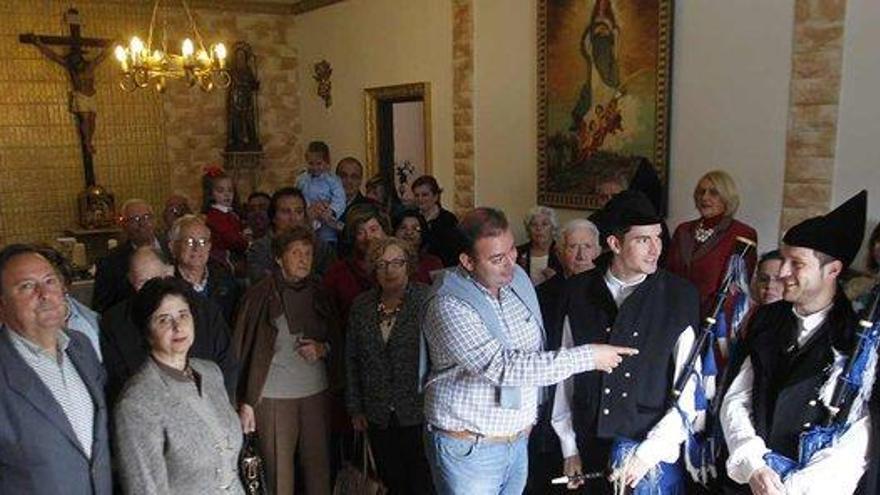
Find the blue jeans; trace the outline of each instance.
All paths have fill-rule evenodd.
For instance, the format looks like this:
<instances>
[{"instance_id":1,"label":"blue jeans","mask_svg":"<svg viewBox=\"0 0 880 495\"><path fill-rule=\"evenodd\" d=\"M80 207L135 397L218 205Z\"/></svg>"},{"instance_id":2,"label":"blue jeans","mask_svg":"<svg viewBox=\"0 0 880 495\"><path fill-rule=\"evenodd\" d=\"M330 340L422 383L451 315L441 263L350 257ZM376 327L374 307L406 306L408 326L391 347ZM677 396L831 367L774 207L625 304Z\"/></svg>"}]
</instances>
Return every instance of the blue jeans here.
<instances>
[{"instance_id":1,"label":"blue jeans","mask_svg":"<svg viewBox=\"0 0 880 495\"><path fill-rule=\"evenodd\" d=\"M521 495L525 487L528 473L528 435L522 435L510 442L492 442L481 438L464 440L452 437L440 431L429 428L425 434L425 450L437 493L441 495Z\"/></svg>"}]
</instances>

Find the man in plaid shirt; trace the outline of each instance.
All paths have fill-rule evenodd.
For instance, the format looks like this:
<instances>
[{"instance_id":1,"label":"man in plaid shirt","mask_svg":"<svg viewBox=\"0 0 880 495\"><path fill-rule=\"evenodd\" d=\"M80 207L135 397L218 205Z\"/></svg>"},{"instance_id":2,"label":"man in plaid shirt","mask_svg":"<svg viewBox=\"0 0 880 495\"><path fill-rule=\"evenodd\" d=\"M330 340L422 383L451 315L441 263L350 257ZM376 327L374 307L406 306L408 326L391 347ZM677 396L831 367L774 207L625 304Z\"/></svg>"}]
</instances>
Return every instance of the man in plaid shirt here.
<instances>
[{"instance_id":1,"label":"man in plaid shirt","mask_svg":"<svg viewBox=\"0 0 880 495\"><path fill-rule=\"evenodd\" d=\"M574 374L592 370L611 371L628 355L637 353L636 349L593 344L552 351L543 351L544 333L536 296L527 274L517 266L514 238L503 212L489 208L478 208L462 219L459 228L466 242L459 266L444 272L435 284L425 313L424 328L431 366L425 389L426 450L436 488L440 494L521 494L525 486L528 468L527 444L529 432L536 419L540 387L554 384Z\"/></svg>"}]
</instances>

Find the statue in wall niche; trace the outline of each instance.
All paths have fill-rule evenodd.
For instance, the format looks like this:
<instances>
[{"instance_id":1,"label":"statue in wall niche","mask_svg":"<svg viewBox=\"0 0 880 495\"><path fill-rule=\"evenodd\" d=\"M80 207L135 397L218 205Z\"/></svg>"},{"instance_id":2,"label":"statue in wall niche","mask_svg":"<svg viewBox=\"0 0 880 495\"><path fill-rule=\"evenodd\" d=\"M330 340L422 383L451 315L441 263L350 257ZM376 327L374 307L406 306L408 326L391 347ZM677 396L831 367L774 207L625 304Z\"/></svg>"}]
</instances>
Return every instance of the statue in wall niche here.
<instances>
[{"instance_id":1,"label":"statue in wall niche","mask_svg":"<svg viewBox=\"0 0 880 495\"><path fill-rule=\"evenodd\" d=\"M257 95L260 85L257 75L256 58L249 44L245 42L239 41L233 47L230 73L232 81L227 94L227 111L228 127L226 152L262 151L262 147L259 141L258 122L258 102Z\"/></svg>"}]
</instances>

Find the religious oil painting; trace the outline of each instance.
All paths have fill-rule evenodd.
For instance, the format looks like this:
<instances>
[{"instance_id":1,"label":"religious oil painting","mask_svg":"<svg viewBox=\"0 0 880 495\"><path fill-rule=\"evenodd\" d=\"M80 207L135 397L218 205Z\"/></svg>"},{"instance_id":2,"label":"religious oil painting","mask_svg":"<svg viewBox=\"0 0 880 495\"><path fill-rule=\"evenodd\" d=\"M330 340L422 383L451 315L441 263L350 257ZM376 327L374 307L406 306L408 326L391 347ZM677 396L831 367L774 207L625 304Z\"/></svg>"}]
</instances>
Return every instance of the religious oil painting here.
<instances>
[{"instance_id":1,"label":"religious oil painting","mask_svg":"<svg viewBox=\"0 0 880 495\"><path fill-rule=\"evenodd\" d=\"M579 209L596 209L602 206L601 184L614 177L631 177L638 164L647 160L654 166L665 188L668 183L668 140L672 29L672 0L539 0L538 10L538 204Z\"/></svg>"}]
</instances>

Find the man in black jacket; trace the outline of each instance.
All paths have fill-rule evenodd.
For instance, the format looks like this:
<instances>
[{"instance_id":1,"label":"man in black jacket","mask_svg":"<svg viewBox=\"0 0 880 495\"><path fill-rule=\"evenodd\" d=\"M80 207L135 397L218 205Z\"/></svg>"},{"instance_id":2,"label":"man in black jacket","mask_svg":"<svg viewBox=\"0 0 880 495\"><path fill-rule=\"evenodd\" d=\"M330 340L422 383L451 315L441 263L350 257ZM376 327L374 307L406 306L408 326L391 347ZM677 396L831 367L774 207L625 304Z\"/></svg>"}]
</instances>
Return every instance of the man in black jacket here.
<instances>
[{"instance_id":1,"label":"man in black jacket","mask_svg":"<svg viewBox=\"0 0 880 495\"><path fill-rule=\"evenodd\" d=\"M673 385L683 369L693 346L698 325L699 301L697 291L688 281L656 267L662 251L661 222L649 200L641 192L625 191L613 197L598 215L602 239L610 251L599 259L595 269L573 277L567 281L556 325L562 325L562 346L602 343L638 348L639 353L624 360L619 367L607 374L580 374L558 385L554 399L552 424L560 438L566 474L597 473L597 477L586 482L587 493L609 494L626 486L666 493L683 493L685 471L679 455L681 445L687 438L687 424L694 416L694 380L689 380L677 404L673 399Z\"/></svg>"},{"instance_id":2,"label":"man in black jacket","mask_svg":"<svg viewBox=\"0 0 880 495\"><path fill-rule=\"evenodd\" d=\"M151 278L171 276L174 269L162 260L160 253L149 247L140 247L132 255L128 279L135 291L133 295L107 310L101 320L101 348L107 373L107 401L111 408L129 377L137 372L148 356L148 345L131 318L132 303L137 291ZM189 356L216 362L223 373L227 390L233 398L237 373L237 365L230 342L229 328L219 307L209 300L195 293L196 306L194 310L195 337Z\"/></svg>"},{"instance_id":3,"label":"man in black jacket","mask_svg":"<svg viewBox=\"0 0 880 495\"><path fill-rule=\"evenodd\" d=\"M855 348L857 320L849 302L838 283L839 276L853 260L860 247L864 233L867 197L863 191L829 214L809 219L791 228L784 236L781 252L784 259L779 275L783 284L783 300L759 308L748 325L747 355L725 396L719 417L730 454L726 464L728 476L739 485L728 491L761 495L792 493L806 494L853 493L868 465L868 447L871 439L876 440L876 425L871 424L876 411L853 407L856 416L848 417L849 406L838 413L850 422L846 432L834 443L816 453L806 465L783 477L772 468L774 456L781 455L798 462L801 434L829 420L829 401L843 357L849 356Z\"/></svg>"},{"instance_id":4,"label":"man in black jacket","mask_svg":"<svg viewBox=\"0 0 880 495\"><path fill-rule=\"evenodd\" d=\"M98 260L96 264L95 282L91 307L100 314L115 304L129 297L134 292L126 276L129 264L129 259L136 248L142 246L152 246L158 249L166 249L157 238L155 231L155 220L152 208L146 201L139 199L128 199L121 208L120 224L125 235L124 241L110 251L105 257Z\"/></svg>"}]
</instances>

